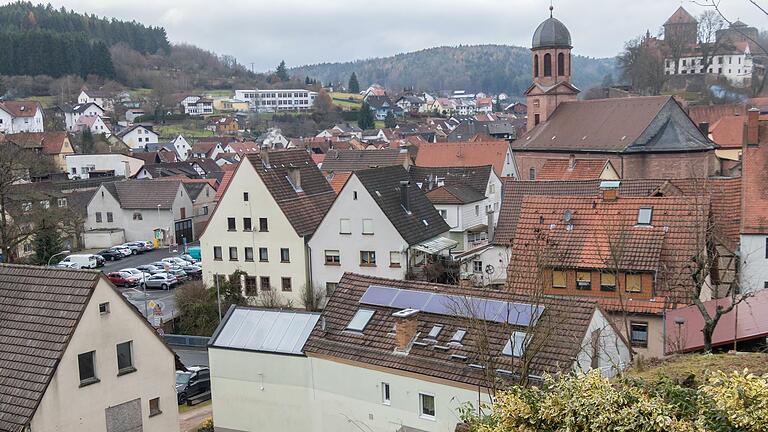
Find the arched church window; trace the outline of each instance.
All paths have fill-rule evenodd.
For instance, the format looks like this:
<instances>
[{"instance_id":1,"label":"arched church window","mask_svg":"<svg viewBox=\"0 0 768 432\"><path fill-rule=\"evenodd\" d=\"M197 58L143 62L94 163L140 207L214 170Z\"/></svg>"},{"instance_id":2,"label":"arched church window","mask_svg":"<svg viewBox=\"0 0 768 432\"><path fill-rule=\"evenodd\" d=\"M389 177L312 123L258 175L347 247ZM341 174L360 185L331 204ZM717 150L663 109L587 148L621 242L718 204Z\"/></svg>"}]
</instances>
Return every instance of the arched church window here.
<instances>
[{"instance_id":1,"label":"arched church window","mask_svg":"<svg viewBox=\"0 0 768 432\"><path fill-rule=\"evenodd\" d=\"M534 66L533 64L534 72L534 77L538 77L539 75L539 59L538 55L534 55Z\"/></svg>"},{"instance_id":2,"label":"arched church window","mask_svg":"<svg viewBox=\"0 0 768 432\"><path fill-rule=\"evenodd\" d=\"M544 63L543 67L544 71L543 70L544 74L545 77L552 76L552 65L551 54L548 53L544 55Z\"/></svg>"},{"instance_id":3,"label":"arched church window","mask_svg":"<svg viewBox=\"0 0 768 432\"><path fill-rule=\"evenodd\" d=\"M564 53L560 53L558 54L557 67L557 75L560 76L564 76L565 74L565 58Z\"/></svg>"}]
</instances>

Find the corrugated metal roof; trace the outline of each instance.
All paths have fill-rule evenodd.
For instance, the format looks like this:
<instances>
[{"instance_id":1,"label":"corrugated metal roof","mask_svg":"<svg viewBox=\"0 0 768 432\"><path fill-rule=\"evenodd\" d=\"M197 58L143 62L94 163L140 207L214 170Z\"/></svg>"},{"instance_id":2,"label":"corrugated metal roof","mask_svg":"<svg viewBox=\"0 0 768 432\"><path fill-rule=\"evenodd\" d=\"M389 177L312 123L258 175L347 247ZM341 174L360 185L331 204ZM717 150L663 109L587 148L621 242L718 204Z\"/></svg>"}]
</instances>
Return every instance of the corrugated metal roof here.
<instances>
[{"instance_id":1,"label":"corrugated metal roof","mask_svg":"<svg viewBox=\"0 0 768 432\"><path fill-rule=\"evenodd\" d=\"M319 313L268 310L240 307L236 307L227 317L211 345L213 347L299 355L303 355L303 347L310 333L320 317Z\"/></svg>"}]
</instances>

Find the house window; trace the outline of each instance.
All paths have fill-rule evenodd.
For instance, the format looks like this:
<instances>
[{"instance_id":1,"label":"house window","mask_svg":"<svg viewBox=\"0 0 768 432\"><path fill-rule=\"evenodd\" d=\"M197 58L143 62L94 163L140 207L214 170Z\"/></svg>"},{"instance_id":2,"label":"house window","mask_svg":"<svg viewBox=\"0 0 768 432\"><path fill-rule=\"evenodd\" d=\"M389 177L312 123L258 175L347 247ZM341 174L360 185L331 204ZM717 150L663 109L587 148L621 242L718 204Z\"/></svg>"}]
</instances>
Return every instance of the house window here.
<instances>
[{"instance_id":1,"label":"house window","mask_svg":"<svg viewBox=\"0 0 768 432\"><path fill-rule=\"evenodd\" d=\"M358 198L358 193L357 191L353 191L353 200L357 200Z\"/></svg>"},{"instance_id":2,"label":"house window","mask_svg":"<svg viewBox=\"0 0 768 432\"><path fill-rule=\"evenodd\" d=\"M229 247L229 260L232 261L236 261L238 260L237 253L237 247Z\"/></svg>"},{"instance_id":3,"label":"house window","mask_svg":"<svg viewBox=\"0 0 768 432\"><path fill-rule=\"evenodd\" d=\"M391 251L389 255L390 255L390 267L396 268L400 268L401 266L401 253L398 251Z\"/></svg>"},{"instance_id":4,"label":"house window","mask_svg":"<svg viewBox=\"0 0 768 432\"><path fill-rule=\"evenodd\" d=\"M207 215L209 211L209 209L207 205L205 206L203 206L201 210L201 215Z\"/></svg>"},{"instance_id":5,"label":"house window","mask_svg":"<svg viewBox=\"0 0 768 432\"><path fill-rule=\"evenodd\" d=\"M614 273L601 273L600 278L601 278L600 285L601 291L608 292L616 292L616 279Z\"/></svg>"},{"instance_id":6,"label":"house window","mask_svg":"<svg viewBox=\"0 0 768 432\"><path fill-rule=\"evenodd\" d=\"M626 274L626 291L629 292L638 293L642 291L642 287L641 276L640 274Z\"/></svg>"},{"instance_id":7,"label":"house window","mask_svg":"<svg viewBox=\"0 0 768 432\"><path fill-rule=\"evenodd\" d=\"M267 218L259 218L259 231L262 232L267 232L268 230L268 223Z\"/></svg>"},{"instance_id":8,"label":"house window","mask_svg":"<svg viewBox=\"0 0 768 432\"><path fill-rule=\"evenodd\" d=\"M160 405L159 398L153 398L149 400L149 416L152 417L158 415L163 413L160 409Z\"/></svg>"},{"instance_id":9,"label":"house window","mask_svg":"<svg viewBox=\"0 0 768 432\"><path fill-rule=\"evenodd\" d=\"M106 214L107 218L107 222L113 222L113 213L111 212L107 212Z\"/></svg>"},{"instance_id":10,"label":"house window","mask_svg":"<svg viewBox=\"0 0 768 432\"><path fill-rule=\"evenodd\" d=\"M281 287L282 291L287 292L293 291L292 290L292 282L290 277L282 277L281 280Z\"/></svg>"},{"instance_id":11,"label":"house window","mask_svg":"<svg viewBox=\"0 0 768 432\"><path fill-rule=\"evenodd\" d=\"M372 235L374 234L373 227L373 220L371 219L363 219L362 222L362 234L365 235Z\"/></svg>"},{"instance_id":12,"label":"house window","mask_svg":"<svg viewBox=\"0 0 768 432\"><path fill-rule=\"evenodd\" d=\"M351 226L350 219L345 218L341 218L340 221L340 228L339 233L342 234L351 234Z\"/></svg>"},{"instance_id":13,"label":"house window","mask_svg":"<svg viewBox=\"0 0 768 432\"><path fill-rule=\"evenodd\" d=\"M232 217L229 217L228 219L227 217L228 231L235 231L236 229L236 218Z\"/></svg>"},{"instance_id":14,"label":"house window","mask_svg":"<svg viewBox=\"0 0 768 432\"><path fill-rule=\"evenodd\" d=\"M80 384L81 387L89 384L95 383L99 381L95 373L95 351L92 351L84 353L78 355L78 361Z\"/></svg>"},{"instance_id":15,"label":"house window","mask_svg":"<svg viewBox=\"0 0 768 432\"><path fill-rule=\"evenodd\" d=\"M247 192L243 192L243 201L249 201L249 193Z\"/></svg>"},{"instance_id":16,"label":"house window","mask_svg":"<svg viewBox=\"0 0 768 432\"><path fill-rule=\"evenodd\" d=\"M476 260L474 261L473 262L473 272L476 273L482 273L483 271L483 265L482 261Z\"/></svg>"},{"instance_id":17,"label":"house window","mask_svg":"<svg viewBox=\"0 0 768 432\"><path fill-rule=\"evenodd\" d=\"M566 288L567 286L566 273L563 271L554 270L552 273L552 284L553 288Z\"/></svg>"},{"instance_id":18,"label":"house window","mask_svg":"<svg viewBox=\"0 0 768 432\"><path fill-rule=\"evenodd\" d=\"M376 264L376 260L375 251L360 251L360 265L363 266L375 266Z\"/></svg>"},{"instance_id":19,"label":"house window","mask_svg":"<svg viewBox=\"0 0 768 432\"><path fill-rule=\"evenodd\" d=\"M262 248L259 248L259 252L260 262L268 262L268 249L264 247L260 247Z\"/></svg>"},{"instance_id":20,"label":"house window","mask_svg":"<svg viewBox=\"0 0 768 432\"><path fill-rule=\"evenodd\" d=\"M434 420L435 416L435 399L434 395L425 393L419 393L420 407L420 417Z\"/></svg>"},{"instance_id":21,"label":"house window","mask_svg":"<svg viewBox=\"0 0 768 432\"><path fill-rule=\"evenodd\" d=\"M262 276L261 278L260 276L260 286L262 291L270 291L271 287L270 278L266 276Z\"/></svg>"},{"instance_id":22,"label":"house window","mask_svg":"<svg viewBox=\"0 0 768 432\"><path fill-rule=\"evenodd\" d=\"M95 214L96 222L98 223L102 223L102 213L100 212L96 212Z\"/></svg>"},{"instance_id":23,"label":"house window","mask_svg":"<svg viewBox=\"0 0 768 432\"><path fill-rule=\"evenodd\" d=\"M58 207L62 208L63 207L67 207L67 199L65 198L59 198L57 201L57 203Z\"/></svg>"},{"instance_id":24,"label":"house window","mask_svg":"<svg viewBox=\"0 0 768 432\"><path fill-rule=\"evenodd\" d=\"M116 345L117 359L118 371L118 375L119 375L135 371L135 367L133 366L132 349L132 340L127 342L121 343Z\"/></svg>"},{"instance_id":25,"label":"house window","mask_svg":"<svg viewBox=\"0 0 768 432\"><path fill-rule=\"evenodd\" d=\"M286 263L290 262L290 253L289 248L281 248L280 251L281 263Z\"/></svg>"},{"instance_id":26,"label":"house window","mask_svg":"<svg viewBox=\"0 0 768 432\"><path fill-rule=\"evenodd\" d=\"M253 249L252 247L245 247L245 261L252 261L254 260Z\"/></svg>"},{"instance_id":27,"label":"house window","mask_svg":"<svg viewBox=\"0 0 768 432\"><path fill-rule=\"evenodd\" d=\"M338 283L331 282L327 282L326 285L326 297L331 297L335 291L337 287Z\"/></svg>"},{"instance_id":28,"label":"house window","mask_svg":"<svg viewBox=\"0 0 768 432\"><path fill-rule=\"evenodd\" d=\"M637 225L649 225L651 224L653 208L651 207L641 207L638 211Z\"/></svg>"},{"instance_id":29,"label":"house window","mask_svg":"<svg viewBox=\"0 0 768 432\"><path fill-rule=\"evenodd\" d=\"M219 261L223 260L222 259L222 248L219 246L214 246L214 260Z\"/></svg>"},{"instance_id":30,"label":"house window","mask_svg":"<svg viewBox=\"0 0 768 432\"><path fill-rule=\"evenodd\" d=\"M372 317L374 315L375 311L367 309L359 309L355 314L348 324L346 328L348 330L359 332L362 332Z\"/></svg>"},{"instance_id":31,"label":"house window","mask_svg":"<svg viewBox=\"0 0 768 432\"><path fill-rule=\"evenodd\" d=\"M576 288L579 290L591 290L591 273L586 271L577 271L576 274Z\"/></svg>"},{"instance_id":32,"label":"house window","mask_svg":"<svg viewBox=\"0 0 768 432\"><path fill-rule=\"evenodd\" d=\"M442 330L443 327L438 325L434 325L436 326L433 326L428 334L427 338L432 339L436 339L439 335Z\"/></svg>"},{"instance_id":33,"label":"house window","mask_svg":"<svg viewBox=\"0 0 768 432\"><path fill-rule=\"evenodd\" d=\"M557 63L557 75L560 76L564 76L565 74L565 58L564 53L560 53L558 54Z\"/></svg>"},{"instance_id":34,"label":"house window","mask_svg":"<svg viewBox=\"0 0 768 432\"><path fill-rule=\"evenodd\" d=\"M539 75L539 59L538 55L534 55L534 63L533 67L534 71L534 77L538 77Z\"/></svg>"},{"instance_id":35,"label":"house window","mask_svg":"<svg viewBox=\"0 0 768 432\"><path fill-rule=\"evenodd\" d=\"M325 250L325 264L328 265L340 265L340 251L338 250Z\"/></svg>"},{"instance_id":36,"label":"house window","mask_svg":"<svg viewBox=\"0 0 768 432\"><path fill-rule=\"evenodd\" d=\"M766 237L765 242L766 247L765 250L765 258L768 259L768 237Z\"/></svg>"},{"instance_id":37,"label":"house window","mask_svg":"<svg viewBox=\"0 0 768 432\"><path fill-rule=\"evenodd\" d=\"M480 209L479 205L475 205L474 211L476 216L479 216L479 207Z\"/></svg>"},{"instance_id":38,"label":"house window","mask_svg":"<svg viewBox=\"0 0 768 432\"><path fill-rule=\"evenodd\" d=\"M243 218L243 230L246 231L251 231L252 229L252 222L251 218Z\"/></svg>"},{"instance_id":39,"label":"house window","mask_svg":"<svg viewBox=\"0 0 768 432\"><path fill-rule=\"evenodd\" d=\"M248 296L257 296L258 294L256 277L252 276L246 276L245 279L245 294Z\"/></svg>"},{"instance_id":40,"label":"house window","mask_svg":"<svg viewBox=\"0 0 768 432\"><path fill-rule=\"evenodd\" d=\"M632 346L643 347L647 347L648 343L648 322L639 322L631 321L630 324L630 337Z\"/></svg>"},{"instance_id":41,"label":"house window","mask_svg":"<svg viewBox=\"0 0 768 432\"><path fill-rule=\"evenodd\" d=\"M548 53L544 55L543 75L546 77L552 76L552 63L551 54Z\"/></svg>"},{"instance_id":42,"label":"house window","mask_svg":"<svg viewBox=\"0 0 768 432\"><path fill-rule=\"evenodd\" d=\"M452 337L450 342L452 343L461 344L461 343L467 332L467 331L463 329L460 329L456 330Z\"/></svg>"},{"instance_id":43,"label":"house window","mask_svg":"<svg viewBox=\"0 0 768 432\"><path fill-rule=\"evenodd\" d=\"M381 383L382 399L382 404L386 405L390 405L391 402L390 397L390 385L387 383L383 382Z\"/></svg>"},{"instance_id":44,"label":"house window","mask_svg":"<svg viewBox=\"0 0 768 432\"><path fill-rule=\"evenodd\" d=\"M142 216L141 212L134 212L133 215L133 220L143 220L143 216Z\"/></svg>"},{"instance_id":45,"label":"house window","mask_svg":"<svg viewBox=\"0 0 768 432\"><path fill-rule=\"evenodd\" d=\"M109 302L99 303L99 311L100 315L104 315L109 313L110 311L110 307Z\"/></svg>"},{"instance_id":46,"label":"house window","mask_svg":"<svg viewBox=\"0 0 768 432\"><path fill-rule=\"evenodd\" d=\"M438 210L441 216L444 220L447 220L447 210L445 209L440 209Z\"/></svg>"}]
</instances>

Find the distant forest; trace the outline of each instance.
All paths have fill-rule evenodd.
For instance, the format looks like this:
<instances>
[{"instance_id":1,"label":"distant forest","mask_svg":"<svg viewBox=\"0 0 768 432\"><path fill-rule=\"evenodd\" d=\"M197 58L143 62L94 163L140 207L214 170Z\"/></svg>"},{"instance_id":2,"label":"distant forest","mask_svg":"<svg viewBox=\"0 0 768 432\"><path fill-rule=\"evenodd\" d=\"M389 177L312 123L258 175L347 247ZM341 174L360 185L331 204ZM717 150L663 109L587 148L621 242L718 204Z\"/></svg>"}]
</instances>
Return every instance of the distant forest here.
<instances>
[{"instance_id":1,"label":"distant forest","mask_svg":"<svg viewBox=\"0 0 768 432\"><path fill-rule=\"evenodd\" d=\"M293 76L316 78L324 83L346 83L352 72L356 73L362 89L375 82L395 90L413 86L417 90L444 90L463 89L475 92L480 91L492 93L506 92L511 95L522 95L531 82L531 52L528 48L502 45L473 45L475 46L438 47L382 58L375 58L342 63L326 63L299 67L289 70ZM574 84L584 90L613 79L617 74L615 58L598 59L575 55L573 59Z\"/></svg>"},{"instance_id":2,"label":"distant forest","mask_svg":"<svg viewBox=\"0 0 768 432\"><path fill-rule=\"evenodd\" d=\"M148 27L135 22L127 22L76 13L63 8L55 9L50 5L34 5L27 1L0 6L0 75L47 75L53 77L68 75L78 75L82 77L92 74L110 78L114 78L115 70L108 47L121 43L142 54L169 53L171 48L164 29L159 27Z\"/></svg>"}]
</instances>

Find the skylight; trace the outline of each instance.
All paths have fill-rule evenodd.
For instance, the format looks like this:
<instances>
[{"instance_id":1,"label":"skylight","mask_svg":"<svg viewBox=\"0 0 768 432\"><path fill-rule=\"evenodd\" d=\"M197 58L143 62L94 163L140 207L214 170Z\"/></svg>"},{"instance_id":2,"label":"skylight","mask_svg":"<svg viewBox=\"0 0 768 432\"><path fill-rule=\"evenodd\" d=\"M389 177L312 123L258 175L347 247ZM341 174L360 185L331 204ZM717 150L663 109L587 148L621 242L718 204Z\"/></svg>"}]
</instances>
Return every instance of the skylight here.
<instances>
[{"instance_id":1,"label":"skylight","mask_svg":"<svg viewBox=\"0 0 768 432\"><path fill-rule=\"evenodd\" d=\"M466 330L462 329L458 329L454 334L452 337L450 342L455 343L461 343L463 339L467 332Z\"/></svg>"},{"instance_id":2,"label":"skylight","mask_svg":"<svg viewBox=\"0 0 768 432\"><path fill-rule=\"evenodd\" d=\"M515 331L510 337L507 342L503 349L502 354L506 356L516 357L520 358L524 354L526 341L526 333L524 332Z\"/></svg>"},{"instance_id":3,"label":"skylight","mask_svg":"<svg viewBox=\"0 0 768 432\"><path fill-rule=\"evenodd\" d=\"M362 332L367 325L373 315L375 311L366 309L359 309L349 323L346 329L359 332Z\"/></svg>"},{"instance_id":4,"label":"skylight","mask_svg":"<svg viewBox=\"0 0 768 432\"><path fill-rule=\"evenodd\" d=\"M641 207L638 212L638 216L637 223L640 225L650 225L652 220L653 207Z\"/></svg>"},{"instance_id":5,"label":"skylight","mask_svg":"<svg viewBox=\"0 0 768 432\"><path fill-rule=\"evenodd\" d=\"M433 326L428 335L429 340L430 339L435 339L440 333L443 327L438 325L434 325L436 326Z\"/></svg>"}]
</instances>

